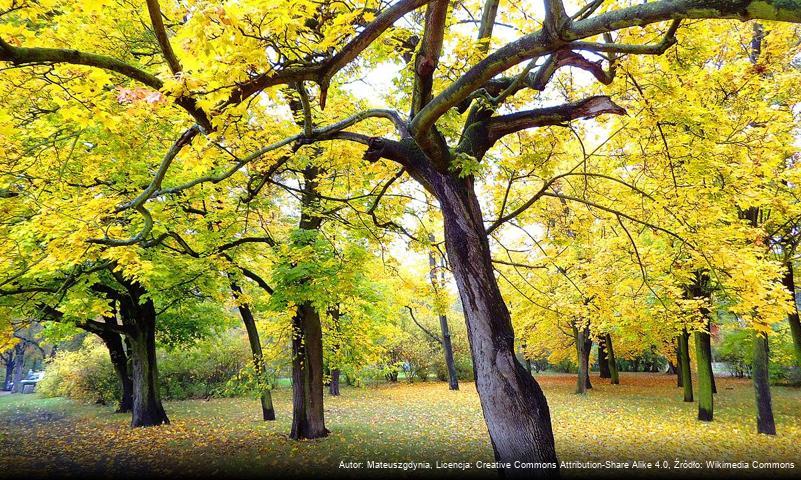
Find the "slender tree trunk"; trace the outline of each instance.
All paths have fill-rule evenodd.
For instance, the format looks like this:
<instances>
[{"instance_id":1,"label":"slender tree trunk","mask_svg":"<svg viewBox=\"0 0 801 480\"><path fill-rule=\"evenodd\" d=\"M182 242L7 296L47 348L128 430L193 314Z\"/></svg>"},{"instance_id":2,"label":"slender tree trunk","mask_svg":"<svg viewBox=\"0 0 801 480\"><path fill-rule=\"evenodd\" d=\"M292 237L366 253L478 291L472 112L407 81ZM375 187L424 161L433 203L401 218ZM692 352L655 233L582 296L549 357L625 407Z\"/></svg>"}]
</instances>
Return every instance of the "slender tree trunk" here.
<instances>
[{"instance_id":1,"label":"slender tree trunk","mask_svg":"<svg viewBox=\"0 0 801 480\"><path fill-rule=\"evenodd\" d=\"M170 423L162 404L160 396L156 356L155 331L156 314L152 300L146 300L144 304L136 306L134 309L138 316L128 323L129 329L127 336L131 350L133 391L132 422L132 427L152 426Z\"/></svg>"},{"instance_id":2,"label":"slender tree trunk","mask_svg":"<svg viewBox=\"0 0 801 480\"><path fill-rule=\"evenodd\" d=\"M801 368L801 320L799 320L799 313L798 306L795 295L794 275L792 262L787 262L785 266L785 274L783 278L783 284L792 296L792 304L793 308L788 316L788 320L796 359L797 366Z\"/></svg>"},{"instance_id":3,"label":"slender tree trunk","mask_svg":"<svg viewBox=\"0 0 801 480\"><path fill-rule=\"evenodd\" d=\"M11 393L20 393L22 390L21 380L22 382L24 375L25 345L23 344L15 347L16 354L14 360L13 381L13 385L11 389Z\"/></svg>"},{"instance_id":4,"label":"slender tree trunk","mask_svg":"<svg viewBox=\"0 0 801 480\"><path fill-rule=\"evenodd\" d=\"M599 374L599 378L606 379L611 378L611 375L609 361L606 350L605 340L601 338L598 342L598 352Z\"/></svg>"},{"instance_id":5,"label":"slender tree trunk","mask_svg":"<svg viewBox=\"0 0 801 480\"><path fill-rule=\"evenodd\" d=\"M331 381L329 387L329 391L330 395L335 396L340 396L340 390L339 388L340 384L340 369L336 368L331 371Z\"/></svg>"},{"instance_id":6,"label":"slender tree trunk","mask_svg":"<svg viewBox=\"0 0 801 480\"><path fill-rule=\"evenodd\" d=\"M696 348L696 352L698 379L698 420L705 421L712 421L714 416L713 383L713 376L711 366L711 360L709 356L710 349L706 347L710 341L709 334L705 332L697 332L694 333L694 339Z\"/></svg>"},{"instance_id":7,"label":"slender tree trunk","mask_svg":"<svg viewBox=\"0 0 801 480\"><path fill-rule=\"evenodd\" d=\"M506 477L558 476L558 463L555 451L549 409L544 394L534 379L517 360L514 351L514 336L510 316L494 275L489 245L478 200L474 192L471 179L442 174L429 174L443 213L447 253L463 304L476 377L476 386L496 459L501 462L529 461L554 463L555 468L542 470L503 469Z\"/></svg>"},{"instance_id":8,"label":"slender tree trunk","mask_svg":"<svg viewBox=\"0 0 801 480\"><path fill-rule=\"evenodd\" d=\"M10 391L10 385L13 380L13 374L15 365L15 361L12 353L8 355L10 357L5 366L5 377L3 385L3 391Z\"/></svg>"},{"instance_id":9,"label":"slender tree trunk","mask_svg":"<svg viewBox=\"0 0 801 480\"><path fill-rule=\"evenodd\" d=\"M683 387L682 358L681 351L681 341L679 335L675 339L676 364L677 387Z\"/></svg>"},{"instance_id":10,"label":"slender tree trunk","mask_svg":"<svg viewBox=\"0 0 801 480\"><path fill-rule=\"evenodd\" d=\"M310 302L306 302L297 307L297 311L293 318L293 326L294 332L292 342L293 366L293 416L290 437L294 439L310 439L324 437L330 432L325 428L323 405L323 363L322 330L319 314Z\"/></svg>"},{"instance_id":11,"label":"slender tree trunk","mask_svg":"<svg viewBox=\"0 0 801 480\"><path fill-rule=\"evenodd\" d=\"M575 338L578 368L576 394L585 394L587 389L592 389L589 376L589 359L592 341L589 335L589 328L580 328L573 327Z\"/></svg>"},{"instance_id":12,"label":"slender tree trunk","mask_svg":"<svg viewBox=\"0 0 801 480\"><path fill-rule=\"evenodd\" d=\"M264 383L265 381L264 377L266 370L261 343L254 316L248 304L240 304L238 308L240 315L245 326L251 352L254 368L259 379L260 395L260 400L263 420L268 421L276 420L275 413L270 390ZM235 283L231 283L231 288L237 298L242 294L241 287Z\"/></svg>"},{"instance_id":13,"label":"slender tree trunk","mask_svg":"<svg viewBox=\"0 0 801 480\"><path fill-rule=\"evenodd\" d=\"M694 402L693 393L691 371L689 351L689 334L685 327L678 337L679 345L680 369L685 402Z\"/></svg>"},{"instance_id":14,"label":"slender tree trunk","mask_svg":"<svg viewBox=\"0 0 801 480\"><path fill-rule=\"evenodd\" d=\"M757 413L756 417L758 433L772 435L776 435L776 430L772 407L771 394L769 382L769 373L768 369L769 357L769 347L768 338L763 332L754 332L754 338L752 372L752 378L755 392Z\"/></svg>"},{"instance_id":15,"label":"slender tree trunk","mask_svg":"<svg viewBox=\"0 0 801 480\"><path fill-rule=\"evenodd\" d=\"M440 313L439 318L442 342L441 343L444 353L446 365L448 372L449 390L459 390L458 380L453 351L447 316ZM441 282L437 278L436 273L437 263L434 254L429 251L430 279L435 291L439 290L444 282L444 267L442 273ZM429 235L429 239L432 243L434 239L433 234Z\"/></svg>"},{"instance_id":16,"label":"slender tree trunk","mask_svg":"<svg viewBox=\"0 0 801 480\"><path fill-rule=\"evenodd\" d=\"M526 369L529 375L532 375L532 363L530 359L526 357L525 361L526 365Z\"/></svg>"},{"instance_id":17,"label":"slender tree trunk","mask_svg":"<svg viewBox=\"0 0 801 480\"><path fill-rule=\"evenodd\" d=\"M619 385L619 374L616 359L614 352L613 343L610 334L605 334L605 343L610 371L611 384Z\"/></svg>"},{"instance_id":18,"label":"slender tree trunk","mask_svg":"<svg viewBox=\"0 0 801 480\"><path fill-rule=\"evenodd\" d=\"M120 398L118 407L115 413L127 413L132 411L133 403L133 382L129 372L128 357L125 351L120 333L107 332L98 335L102 340L108 349L111 362L120 382Z\"/></svg>"}]
</instances>

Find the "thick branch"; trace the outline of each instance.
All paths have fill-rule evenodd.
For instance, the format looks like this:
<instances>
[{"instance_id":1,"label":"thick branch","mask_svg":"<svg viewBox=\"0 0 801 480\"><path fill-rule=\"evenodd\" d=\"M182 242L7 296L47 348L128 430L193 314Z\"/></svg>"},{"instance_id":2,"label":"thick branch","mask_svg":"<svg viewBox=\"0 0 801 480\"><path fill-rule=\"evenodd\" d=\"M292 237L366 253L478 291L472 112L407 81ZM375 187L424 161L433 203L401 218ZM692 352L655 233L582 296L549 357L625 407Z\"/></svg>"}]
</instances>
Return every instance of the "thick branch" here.
<instances>
[{"instance_id":1,"label":"thick branch","mask_svg":"<svg viewBox=\"0 0 801 480\"><path fill-rule=\"evenodd\" d=\"M162 18L162 14L158 0L146 0L149 14L155 35L164 57L174 75L182 71L182 67L171 46Z\"/></svg>"}]
</instances>

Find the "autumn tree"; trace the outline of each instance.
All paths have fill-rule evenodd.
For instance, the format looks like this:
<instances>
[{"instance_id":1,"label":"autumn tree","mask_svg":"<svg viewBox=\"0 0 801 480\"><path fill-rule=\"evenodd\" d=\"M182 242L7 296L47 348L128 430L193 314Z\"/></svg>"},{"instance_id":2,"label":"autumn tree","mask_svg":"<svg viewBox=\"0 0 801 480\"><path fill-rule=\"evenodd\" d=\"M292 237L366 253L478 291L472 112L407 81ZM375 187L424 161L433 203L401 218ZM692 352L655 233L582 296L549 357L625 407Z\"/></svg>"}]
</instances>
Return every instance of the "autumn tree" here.
<instances>
[{"instance_id":1,"label":"autumn tree","mask_svg":"<svg viewBox=\"0 0 801 480\"><path fill-rule=\"evenodd\" d=\"M107 121L110 109L87 107L87 97L99 103L108 96L90 85L130 88L134 84L162 92L167 100L153 111L140 110L141 116L161 115L173 104L187 112L179 127L165 130L175 139L160 163L150 156L152 181L131 200L120 203L120 195L140 186L135 181L108 198L96 199L89 215L96 223L71 237L71 242L116 247L149 242L155 223L150 209L165 198L206 183L219 183L266 154L294 143L343 142L366 145L366 160L394 162L438 200L444 221L445 247L464 307L477 378L476 383L496 457L504 461L556 462L548 405L539 386L516 360L511 318L494 275L489 234L544 197L558 198L609 213L613 208L550 190L555 180L549 178L539 194L486 223L476 188L482 166L500 162L492 147L510 139L525 137L528 129L624 112L609 96L573 91L559 97L557 106L543 106L551 79L558 69L581 69L613 88L617 56L662 55L675 43L681 20L715 18L801 22L801 6L795 1L740 1L686 0L639 3L594 1L566 8L560 0L546 0L535 21L492 0L483 3L481 20L469 37L451 28L462 15L446 0L403 0L388 6L372 5L357 9L339 3L249 2L214 7L192 2L188 5L148 1L143 8L119 5L114 15L98 15L112 6L104 1L31 3L4 10L0 59L23 69L14 69L5 85L13 90L30 80L64 85L71 78L85 87L59 102L57 115L86 122L88 116ZM334 94L344 68L352 75L378 61L406 54L414 51L400 105L358 112L344 120L314 128L308 121L301 132L278 139L265 135L252 136L265 146L223 161L223 155L194 155L192 149L228 151L228 135L248 112L280 100L274 87L305 82L318 84L316 98L322 108ZM425 5L426 11L414 42L411 35L393 27L397 20ZM501 17L529 32L513 40L501 41L492 33ZM194 169L198 174L187 184L162 187L175 159L180 158L184 177ZM389 119L394 129L357 134L351 127L371 119ZM119 35L94 34L81 27L90 23ZM627 221L646 226L642 218L615 211ZM458 42L470 46L451 55L450 44ZM101 190L108 176L97 171L98 186ZM600 64L583 55L603 54ZM18 185L3 185L2 189L18 192ZM398 48L381 45L389 37ZM645 36L627 35L632 31L649 33Z\"/></svg>"}]
</instances>

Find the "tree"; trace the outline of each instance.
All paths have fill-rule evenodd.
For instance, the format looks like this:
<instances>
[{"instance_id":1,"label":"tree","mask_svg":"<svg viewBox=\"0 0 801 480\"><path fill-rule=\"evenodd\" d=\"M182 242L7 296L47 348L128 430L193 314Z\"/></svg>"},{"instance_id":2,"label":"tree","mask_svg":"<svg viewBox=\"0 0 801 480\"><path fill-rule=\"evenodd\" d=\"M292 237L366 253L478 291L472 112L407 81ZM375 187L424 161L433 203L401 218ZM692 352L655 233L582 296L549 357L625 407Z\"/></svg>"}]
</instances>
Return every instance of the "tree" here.
<instances>
[{"instance_id":1,"label":"tree","mask_svg":"<svg viewBox=\"0 0 801 480\"><path fill-rule=\"evenodd\" d=\"M147 44L158 46L158 71L171 77L164 81L127 61L131 56L126 49L124 60L80 50L18 46L4 40L0 44L0 59L17 65L68 63L103 69L163 91L198 124L185 130L161 165L149 187L119 210L110 202L102 207L127 219L139 217L137 233L123 241L123 229L106 232L120 237L105 242L112 245L146 242L154 224L145 204L152 198L165 196L159 187L174 157L202 132L212 136L249 106L245 101L275 85L313 81L319 85L319 103L324 106L336 72L355 63L366 50L403 15L427 4L423 28L412 69L409 119L387 111L363 113L332 126L312 129L308 121L304 132L281 142L341 140L367 145L366 159L395 161L438 200L443 214L447 253L465 310L481 402L497 459L556 462L548 405L540 389L514 357L514 338L511 319L493 271L490 243L475 188L477 168L495 142L533 127L560 124L576 119L623 112L609 97L592 96L553 107L527 109L523 97L549 80L556 67L586 68L600 80L610 82L615 69L604 71L576 51L601 51L613 58L618 54L662 54L673 43L679 20L686 18L721 18L801 21L801 6L795 1L735 1L685 0L611 5L596 13L603 3L591 2L569 15L560 0L546 0L542 28L489 52L498 8L496 0L486 2L474 55L449 72L447 86L435 77L441 58L446 29L452 17L447 0L406 0L388 7L368 19L341 6L325 5L335 13L309 24L288 17L282 4L270 5L263 24L291 22L296 34L288 40L283 31L248 34L258 27L246 21L258 7L248 3L208 14L193 15L182 25L176 22L173 40L193 39L177 48L161 19L162 9L156 1L147 1L149 15ZM653 45L587 41L635 26L642 26L672 20L663 41ZM47 23L74 25L94 2L77 11L69 10L53 19L46 5L11 14L33 16L35 26L44 26L37 38L61 41L62 30L47 31ZM371 117L390 118L396 126L400 140L344 131L359 121ZM255 157L235 159L235 168L200 178L194 185L228 178ZM520 209L524 210L544 196L588 205L587 200L546 190ZM138 14L129 13L109 27L129 26L139 33ZM219 47L246 52L227 63L216 60ZM498 81L495 77L529 60L525 73ZM451 111L464 103L469 112L461 129ZM20 44L28 24L4 33ZM179 18L179 6L169 6L166 15ZM508 221L503 213L488 231ZM506 114L502 108L518 106L524 109ZM611 208L592 203L592 208L608 212ZM109 42L91 38L107 49ZM512 94L528 90L511 102ZM627 215L629 221L643 220ZM369 60L373 52L362 55Z\"/></svg>"}]
</instances>

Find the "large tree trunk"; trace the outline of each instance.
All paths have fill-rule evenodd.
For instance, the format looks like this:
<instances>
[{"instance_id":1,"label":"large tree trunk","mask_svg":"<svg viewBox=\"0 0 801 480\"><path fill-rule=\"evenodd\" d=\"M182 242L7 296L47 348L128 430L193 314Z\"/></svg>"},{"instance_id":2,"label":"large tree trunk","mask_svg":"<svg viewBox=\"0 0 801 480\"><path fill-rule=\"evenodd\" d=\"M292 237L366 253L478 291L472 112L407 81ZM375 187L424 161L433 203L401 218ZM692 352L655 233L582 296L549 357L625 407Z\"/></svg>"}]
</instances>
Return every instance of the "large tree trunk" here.
<instances>
[{"instance_id":1,"label":"large tree trunk","mask_svg":"<svg viewBox=\"0 0 801 480\"><path fill-rule=\"evenodd\" d=\"M776 430L772 407L768 368L769 356L768 338L763 332L754 332L754 338L752 372L752 378L755 392L757 416L756 415L758 433L772 435L776 435Z\"/></svg>"},{"instance_id":2,"label":"large tree trunk","mask_svg":"<svg viewBox=\"0 0 801 480\"><path fill-rule=\"evenodd\" d=\"M310 439L324 437L330 432L325 428L323 405L323 364L322 329L319 314L309 301L299 305L293 319L293 336L292 340L293 368L293 416L290 437L294 439Z\"/></svg>"},{"instance_id":3,"label":"large tree trunk","mask_svg":"<svg viewBox=\"0 0 801 480\"><path fill-rule=\"evenodd\" d=\"M619 374L615 356L614 351L613 343L610 334L605 334L605 344L608 357L608 361L610 372L611 384L619 385Z\"/></svg>"},{"instance_id":4,"label":"large tree trunk","mask_svg":"<svg viewBox=\"0 0 801 480\"><path fill-rule=\"evenodd\" d=\"M340 396L340 376L341 372L338 368L334 368L336 369L331 370L331 381L329 387L329 391L330 395L335 396Z\"/></svg>"},{"instance_id":5,"label":"large tree trunk","mask_svg":"<svg viewBox=\"0 0 801 480\"><path fill-rule=\"evenodd\" d=\"M549 410L545 396L535 380L517 360L514 353L514 335L509 312L500 292L493 270L489 245L480 208L470 179L441 174L431 175L433 188L440 203L443 214L447 254L459 291L465 314L468 335L476 376L476 386L496 459L501 462L529 461L553 463L554 469L503 469L507 477L557 477L558 468Z\"/></svg>"},{"instance_id":6,"label":"large tree trunk","mask_svg":"<svg viewBox=\"0 0 801 480\"><path fill-rule=\"evenodd\" d=\"M160 396L156 357L155 330L156 315L152 300L146 300L144 304L136 306L134 310L138 316L127 323L128 329L127 336L131 350L133 390L132 421L132 427L152 426L170 423L162 404Z\"/></svg>"},{"instance_id":7,"label":"large tree trunk","mask_svg":"<svg viewBox=\"0 0 801 480\"><path fill-rule=\"evenodd\" d=\"M794 276L792 262L788 262L785 266L785 274L783 278L783 284L792 296L792 310L788 316L788 320L797 364L801 368L801 321L799 318L799 312L795 294Z\"/></svg>"},{"instance_id":8,"label":"large tree trunk","mask_svg":"<svg viewBox=\"0 0 801 480\"><path fill-rule=\"evenodd\" d=\"M266 369L263 357L263 353L259 335L256 325L255 319L252 312L247 304L241 304L237 307L245 327L250 347L254 369L259 380L262 415L263 420L268 421L275 420L275 412L270 391L264 383L264 376ZM237 298L242 294L241 287L235 283L231 283L231 288Z\"/></svg>"},{"instance_id":9,"label":"large tree trunk","mask_svg":"<svg viewBox=\"0 0 801 480\"><path fill-rule=\"evenodd\" d=\"M693 393L691 371L689 351L689 334L685 327L678 337L679 345L679 358L682 383L685 402L694 402Z\"/></svg>"},{"instance_id":10,"label":"large tree trunk","mask_svg":"<svg viewBox=\"0 0 801 480\"><path fill-rule=\"evenodd\" d=\"M132 411L133 403L133 382L129 372L128 357L125 351L120 334L111 332L98 334L108 349L111 362L120 382L120 399L116 413L127 413Z\"/></svg>"},{"instance_id":11,"label":"large tree trunk","mask_svg":"<svg viewBox=\"0 0 801 480\"><path fill-rule=\"evenodd\" d=\"M592 345L592 341L589 335L589 329L585 327L579 328L573 326L577 355L577 362L578 366L576 394L585 394L587 390L592 388L589 376L589 358Z\"/></svg>"},{"instance_id":12,"label":"large tree trunk","mask_svg":"<svg viewBox=\"0 0 801 480\"><path fill-rule=\"evenodd\" d=\"M599 378L606 379L611 378L611 374L610 367L605 344L605 340L601 338L598 341L598 352L599 374Z\"/></svg>"},{"instance_id":13,"label":"large tree trunk","mask_svg":"<svg viewBox=\"0 0 801 480\"><path fill-rule=\"evenodd\" d=\"M698 420L705 421L712 421L714 414L713 385L713 375L711 365L711 359L709 355L710 350L708 347L710 340L710 333L697 331L694 334L696 349L698 381Z\"/></svg>"}]
</instances>

